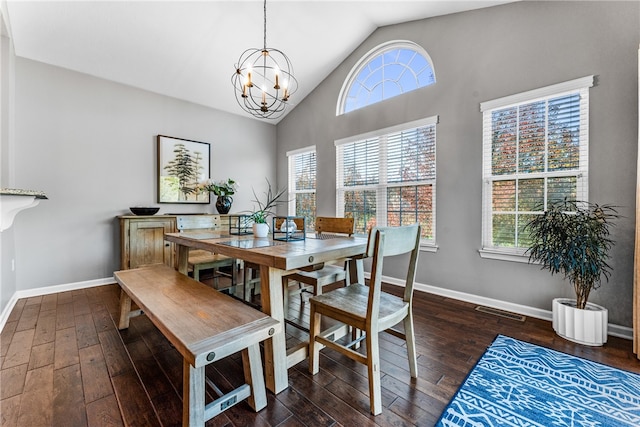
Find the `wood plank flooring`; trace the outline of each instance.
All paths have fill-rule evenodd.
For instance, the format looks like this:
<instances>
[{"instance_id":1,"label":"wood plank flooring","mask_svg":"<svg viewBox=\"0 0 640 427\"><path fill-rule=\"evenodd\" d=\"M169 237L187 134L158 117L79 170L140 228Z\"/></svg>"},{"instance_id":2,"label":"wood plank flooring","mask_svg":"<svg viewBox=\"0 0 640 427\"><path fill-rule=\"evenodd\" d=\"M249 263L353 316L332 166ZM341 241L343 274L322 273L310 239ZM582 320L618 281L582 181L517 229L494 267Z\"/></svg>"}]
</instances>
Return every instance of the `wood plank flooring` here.
<instances>
[{"instance_id":1,"label":"wood plank flooring","mask_svg":"<svg viewBox=\"0 0 640 427\"><path fill-rule=\"evenodd\" d=\"M127 331L116 330L119 289L116 284L19 300L0 335L0 426L181 426L182 358L145 316L133 318ZM289 388L276 396L268 392L268 407L257 413L252 412L244 401L208 422L210 426L432 426L469 371L498 333L639 373L640 363L633 354L631 341L612 337L603 348L585 347L568 342L555 335L549 322L529 318L522 322L476 311L474 305L416 291L414 310L419 369L419 379L410 380L405 348L400 340L387 334L381 335L383 413L375 418L369 414L366 368L327 349L322 352L320 373L312 377L307 371L307 365L304 361L289 370ZM241 358L235 355L208 366L207 373L224 392L243 383ZM308 307L296 297L290 300L289 318L308 325ZM307 337L303 331L287 326L289 346ZM399 292L398 288L386 286L392 292Z\"/></svg>"}]
</instances>

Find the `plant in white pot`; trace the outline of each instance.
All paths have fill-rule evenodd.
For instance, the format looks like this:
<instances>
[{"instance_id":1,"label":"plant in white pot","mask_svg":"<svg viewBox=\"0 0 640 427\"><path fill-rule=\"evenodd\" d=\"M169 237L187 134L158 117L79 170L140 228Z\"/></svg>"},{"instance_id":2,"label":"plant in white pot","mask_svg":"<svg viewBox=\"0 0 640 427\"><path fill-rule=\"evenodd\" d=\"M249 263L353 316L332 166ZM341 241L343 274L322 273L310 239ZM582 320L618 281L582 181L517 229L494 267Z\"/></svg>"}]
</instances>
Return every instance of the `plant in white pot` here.
<instances>
[{"instance_id":1,"label":"plant in white pot","mask_svg":"<svg viewBox=\"0 0 640 427\"><path fill-rule=\"evenodd\" d=\"M252 190L255 198L253 201L257 204L257 209L254 209L250 214L253 221L253 230L254 236L260 238L267 237L269 230L267 220L269 216L273 215L273 209L280 203L285 200L280 200L286 191L286 188L280 189L274 193L271 184L267 178L268 189L265 193L265 198L262 200L256 195L255 190Z\"/></svg>"},{"instance_id":2,"label":"plant in white pot","mask_svg":"<svg viewBox=\"0 0 640 427\"><path fill-rule=\"evenodd\" d=\"M527 223L524 229L530 235L530 244L527 250L529 261L538 263L553 274L560 273L571 283L575 291L576 299L556 298L553 302L553 329L562 337L581 344L597 346L605 343L607 339L608 312L604 307L588 302L590 292L600 286L603 276L608 282L611 272L611 267L607 262L610 250L614 243L610 236L610 228L619 215L612 205L600 205L593 203L564 200L550 203L544 213L537 215Z\"/></svg>"}]
</instances>

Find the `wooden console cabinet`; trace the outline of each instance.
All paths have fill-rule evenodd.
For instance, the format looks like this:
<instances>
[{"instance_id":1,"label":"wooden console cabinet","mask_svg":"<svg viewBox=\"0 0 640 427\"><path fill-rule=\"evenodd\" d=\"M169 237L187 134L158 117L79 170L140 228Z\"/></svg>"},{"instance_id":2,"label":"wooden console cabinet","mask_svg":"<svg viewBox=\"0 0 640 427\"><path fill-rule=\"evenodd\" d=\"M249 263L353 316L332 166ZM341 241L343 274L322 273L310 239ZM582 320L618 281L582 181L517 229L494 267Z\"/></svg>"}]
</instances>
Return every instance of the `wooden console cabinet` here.
<instances>
[{"instance_id":1,"label":"wooden console cabinet","mask_svg":"<svg viewBox=\"0 0 640 427\"><path fill-rule=\"evenodd\" d=\"M120 242L121 258L120 269L123 270L157 264L164 264L174 267L176 263L176 256L173 244L164 241L164 233L176 232L176 215L162 215L146 216L124 215L118 217L120 225ZM220 231L228 231L228 215L220 215Z\"/></svg>"},{"instance_id":2,"label":"wooden console cabinet","mask_svg":"<svg viewBox=\"0 0 640 427\"><path fill-rule=\"evenodd\" d=\"M171 243L164 241L164 233L175 232L175 216L161 216L120 216L121 262L120 268L124 270L156 264L164 264L174 267L174 251Z\"/></svg>"}]
</instances>

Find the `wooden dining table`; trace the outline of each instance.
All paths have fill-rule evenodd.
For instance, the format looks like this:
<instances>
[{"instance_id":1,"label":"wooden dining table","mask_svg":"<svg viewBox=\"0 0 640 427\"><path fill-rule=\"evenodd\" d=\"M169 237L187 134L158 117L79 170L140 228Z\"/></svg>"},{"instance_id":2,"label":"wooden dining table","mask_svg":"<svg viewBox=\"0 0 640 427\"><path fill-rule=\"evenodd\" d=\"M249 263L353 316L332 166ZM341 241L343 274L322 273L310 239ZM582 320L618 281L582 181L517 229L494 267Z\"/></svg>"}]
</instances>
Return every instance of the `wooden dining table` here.
<instances>
[{"instance_id":1,"label":"wooden dining table","mask_svg":"<svg viewBox=\"0 0 640 427\"><path fill-rule=\"evenodd\" d=\"M308 344L304 343L288 350L286 349L285 322L282 276L301 270L312 270L321 267L324 263L344 259L349 263L347 276L350 283L364 283L363 257L366 251L367 239L359 236L333 236L318 238L314 235L309 235L303 240L294 240L284 241L267 238L256 238L252 235L233 235L212 231L194 231L178 233L165 233L165 240L176 245L178 270L184 274L188 274L188 253L190 248L205 250L260 265L260 283L262 311L281 323L283 328L270 339L267 339L264 344L266 388L277 394L288 387L288 368L305 359L308 355Z\"/></svg>"}]
</instances>

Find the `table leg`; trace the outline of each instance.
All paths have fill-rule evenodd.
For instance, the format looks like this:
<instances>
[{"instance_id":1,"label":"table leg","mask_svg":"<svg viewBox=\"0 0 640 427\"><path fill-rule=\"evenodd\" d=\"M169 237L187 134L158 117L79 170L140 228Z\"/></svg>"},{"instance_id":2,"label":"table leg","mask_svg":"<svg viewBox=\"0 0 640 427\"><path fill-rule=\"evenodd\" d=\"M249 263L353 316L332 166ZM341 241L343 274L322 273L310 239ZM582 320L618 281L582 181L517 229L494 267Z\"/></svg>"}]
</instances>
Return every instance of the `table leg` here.
<instances>
[{"instance_id":1,"label":"table leg","mask_svg":"<svg viewBox=\"0 0 640 427\"><path fill-rule=\"evenodd\" d=\"M205 419L205 367L195 368L185 360L183 360L183 427L204 427Z\"/></svg>"},{"instance_id":2,"label":"table leg","mask_svg":"<svg viewBox=\"0 0 640 427\"><path fill-rule=\"evenodd\" d=\"M288 387L287 359L285 330L282 279L282 270L273 267L261 266L260 270L261 282L260 280L261 292L262 310L276 320L281 323L282 327L281 331L275 334L264 342L265 358L265 369L266 385L269 390L276 394L282 391Z\"/></svg>"},{"instance_id":3,"label":"table leg","mask_svg":"<svg viewBox=\"0 0 640 427\"><path fill-rule=\"evenodd\" d=\"M177 263L178 271L183 274L188 275L188 261L189 247L183 245L177 244L177 257L178 255Z\"/></svg>"}]
</instances>

